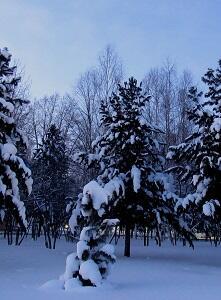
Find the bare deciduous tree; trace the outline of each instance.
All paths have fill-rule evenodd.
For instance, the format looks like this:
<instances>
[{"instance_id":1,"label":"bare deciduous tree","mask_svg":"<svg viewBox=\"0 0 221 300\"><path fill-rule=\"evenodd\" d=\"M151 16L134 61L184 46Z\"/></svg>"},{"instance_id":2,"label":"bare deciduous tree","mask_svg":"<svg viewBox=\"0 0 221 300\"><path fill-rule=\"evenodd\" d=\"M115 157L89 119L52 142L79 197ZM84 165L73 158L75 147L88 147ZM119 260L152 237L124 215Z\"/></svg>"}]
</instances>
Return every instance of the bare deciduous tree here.
<instances>
[{"instance_id":1,"label":"bare deciduous tree","mask_svg":"<svg viewBox=\"0 0 221 300\"><path fill-rule=\"evenodd\" d=\"M167 60L164 65L160 68L151 69L144 78L143 83L143 87L146 92L152 96L151 100L146 110L146 117L149 121L154 123L165 132L164 139L167 149L169 145L175 144L184 139L188 134L190 130L189 122L187 121L186 110L188 106L188 91L192 84L192 77L190 72L186 71L180 76L177 73L175 65L168 60Z\"/></svg>"}]
</instances>

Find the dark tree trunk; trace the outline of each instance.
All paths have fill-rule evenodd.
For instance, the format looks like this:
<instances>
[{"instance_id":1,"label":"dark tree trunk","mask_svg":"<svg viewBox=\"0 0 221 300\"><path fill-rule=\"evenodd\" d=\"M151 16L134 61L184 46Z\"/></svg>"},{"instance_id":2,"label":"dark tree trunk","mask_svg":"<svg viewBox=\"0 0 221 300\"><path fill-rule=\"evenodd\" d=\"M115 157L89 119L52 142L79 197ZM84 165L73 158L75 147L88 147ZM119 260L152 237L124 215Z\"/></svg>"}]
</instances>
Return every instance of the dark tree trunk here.
<instances>
[{"instance_id":1,"label":"dark tree trunk","mask_svg":"<svg viewBox=\"0 0 221 300\"><path fill-rule=\"evenodd\" d=\"M144 246L147 246L147 230L145 226L144 231L144 238L143 236L144 240Z\"/></svg>"},{"instance_id":2,"label":"dark tree trunk","mask_svg":"<svg viewBox=\"0 0 221 300\"><path fill-rule=\"evenodd\" d=\"M125 245L124 252L124 256L129 257L130 257L130 229L129 225L126 225L125 230Z\"/></svg>"}]
</instances>

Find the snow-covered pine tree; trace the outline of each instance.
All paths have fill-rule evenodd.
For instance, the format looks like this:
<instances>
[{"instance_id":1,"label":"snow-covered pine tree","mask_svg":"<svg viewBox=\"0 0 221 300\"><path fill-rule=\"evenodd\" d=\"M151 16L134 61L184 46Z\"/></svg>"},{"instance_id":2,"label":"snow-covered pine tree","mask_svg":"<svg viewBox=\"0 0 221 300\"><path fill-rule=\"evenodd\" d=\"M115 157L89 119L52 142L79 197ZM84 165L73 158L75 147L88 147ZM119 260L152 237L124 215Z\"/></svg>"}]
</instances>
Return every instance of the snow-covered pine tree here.
<instances>
[{"instance_id":1,"label":"snow-covered pine tree","mask_svg":"<svg viewBox=\"0 0 221 300\"><path fill-rule=\"evenodd\" d=\"M111 97L109 105L102 104L101 109L101 122L104 129L104 134L94 143L95 153L95 160L98 159L100 166L100 175L98 179L101 184L108 183L109 179L113 179L117 176L120 177L124 184L124 194L120 197L116 197L112 203L111 214L120 220L121 225L125 226L125 256L130 256L130 234L135 225L146 227L151 229L155 229L159 239L162 226L170 226L180 234L188 239L191 244L189 232L183 227L174 211L174 204L176 200L172 191L171 178L163 172L164 159L161 154L161 142L158 140L163 133L159 128L149 123L144 117L145 106L147 105L151 97L144 94L141 87L134 78L130 78L128 83L123 86L119 86L119 92Z\"/></svg>"},{"instance_id":2,"label":"snow-covered pine tree","mask_svg":"<svg viewBox=\"0 0 221 300\"><path fill-rule=\"evenodd\" d=\"M34 181L33 188L33 196L36 203L38 203L39 207L43 207L44 216L46 224L51 225L51 228L46 229L52 231L56 234L59 227L65 221L64 217L66 204L65 199L68 195L67 182L68 184L69 159L64 138L58 128L53 123L49 128L44 139L43 139L42 143L36 151L33 160L33 177ZM51 247L50 238L46 246Z\"/></svg>"},{"instance_id":3,"label":"snow-covered pine tree","mask_svg":"<svg viewBox=\"0 0 221 300\"><path fill-rule=\"evenodd\" d=\"M69 287L77 282L84 286L99 286L109 273L110 265L115 262L114 247L110 244L107 243L107 237L112 227L118 223L118 219L110 219L108 211L108 203L113 196L113 192L105 186L102 187L98 182L92 180L84 186L83 193L79 195L77 205L74 209L69 223L73 232L77 224L83 225L77 245L77 252L69 255L66 262L66 270L62 278L65 284L65 289L68 289ZM120 182L116 182L116 185L113 190L120 188Z\"/></svg>"},{"instance_id":4,"label":"snow-covered pine tree","mask_svg":"<svg viewBox=\"0 0 221 300\"><path fill-rule=\"evenodd\" d=\"M221 59L216 70L209 69L202 79L204 83L209 87L203 98L203 93L198 93L196 88L191 88L189 96L194 103L194 107L188 111L189 119L195 125L193 133L180 145L171 147L168 154L168 158L173 159L178 163L186 165L181 174L186 183L189 177L192 182L192 191L178 201L177 205L181 207L187 208L191 205L201 210L201 219L208 221L204 224L215 224L220 228L221 214L221 196L220 192L221 180ZM217 232L213 232L213 236L219 234L219 228L217 228ZM176 166L181 171L183 167ZM202 211L204 215L203 218Z\"/></svg>"},{"instance_id":5,"label":"snow-covered pine tree","mask_svg":"<svg viewBox=\"0 0 221 300\"><path fill-rule=\"evenodd\" d=\"M125 255L130 256L130 231L135 224L146 226L156 229L160 236L160 227L166 224L170 226L185 237L189 238L188 232L181 224L173 209L174 201L173 194L169 188L168 176L162 173L163 158L159 154L160 144L155 137L162 132L147 122L143 117L143 110L150 97L142 94L142 89L134 78L130 78L123 86L119 85L118 94L113 94L108 103L102 103L100 111L101 115L101 128L103 133L93 143L93 154L79 153L76 157L77 161L84 163L89 167L97 168L99 175L96 180L89 182L84 188L70 219L70 226L74 232L76 224L86 224L82 231L77 247L77 255L68 256L65 281L73 276L79 278L84 285L97 285L107 272L109 263L114 260L112 248L101 245L99 240L107 238L106 231L114 222L108 219L113 218L120 220L120 224L126 228Z\"/></svg>"},{"instance_id":6,"label":"snow-covered pine tree","mask_svg":"<svg viewBox=\"0 0 221 300\"><path fill-rule=\"evenodd\" d=\"M26 141L21 131L17 127L13 117L14 110L19 106L28 102L22 99L14 98L14 91L18 84L21 78L15 77L16 66L10 66L11 56L6 47L2 49L0 49L0 209L4 213L0 215L8 214L14 217L21 226L26 226L26 220L24 203L20 200L20 193L21 189L28 194L31 194L32 182L31 171L25 164L22 158L19 156L17 148L20 147L26 147Z\"/></svg>"}]
</instances>

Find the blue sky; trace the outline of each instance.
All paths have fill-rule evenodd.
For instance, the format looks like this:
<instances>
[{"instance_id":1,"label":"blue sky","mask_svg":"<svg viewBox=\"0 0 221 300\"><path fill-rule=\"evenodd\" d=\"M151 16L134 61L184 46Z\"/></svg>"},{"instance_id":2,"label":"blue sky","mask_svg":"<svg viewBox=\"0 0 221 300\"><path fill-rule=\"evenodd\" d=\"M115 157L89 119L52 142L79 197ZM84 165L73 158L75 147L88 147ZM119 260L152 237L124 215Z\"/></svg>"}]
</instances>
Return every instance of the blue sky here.
<instances>
[{"instance_id":1,"label":"blue sky","mask_svg":"<svg viewBox=\"0 0 221 300\"><path fill-rule=\"evenodd\" d=\"M209 66L214 67L221 56L221 37L220 22L221 0L80 0L0 0L0 9L1 13L0 22L1 33L0 38L0 47L7 46L15 57L20 59L32 81L32 96L37 97L55 92L63 93L70 90L71 85L76 81L80 74L95 64L98 55L107 44L112 44L123 61L127 76L133 75L140 80L151 67L160 66L168 56L176 63L179 70L186 69L192 70L195 80L199 81L200 77Z\"/></svg>"}]
</instances>

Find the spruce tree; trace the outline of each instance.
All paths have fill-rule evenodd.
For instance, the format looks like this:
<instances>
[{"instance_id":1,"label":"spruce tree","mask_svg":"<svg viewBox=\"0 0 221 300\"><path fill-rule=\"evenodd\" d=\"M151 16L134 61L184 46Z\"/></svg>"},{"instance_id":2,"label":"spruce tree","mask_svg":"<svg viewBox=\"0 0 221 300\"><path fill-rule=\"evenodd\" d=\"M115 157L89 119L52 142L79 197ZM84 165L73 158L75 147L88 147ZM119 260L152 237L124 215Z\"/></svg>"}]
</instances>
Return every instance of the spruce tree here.
<instances>
[{"instance_id":1,"label":"spruce tree","mask_svg":"<svg viewBox=\"0 0 221 300\"><path fill-rule=\"evenodd\" d=\"M134 78L130 78L128 83L119 86L118 93L113 95L108 103L102 103L100 111L101 117L101 129L102 133L93 143L93 153L79 153L76 157L77 161L84 163L89 167L96 168L99 174L97 179L87 184L83 190L83 196L80 196L71 218L70 222L73 232L77 224L85 224L76 249L84 242L86 254L77 253L74 265L76 268L74 273L86 286L88 282L82 281L81 267L90 259L98 266L97 271L100 271L100 278L107 273L109 263L113 260L113 256L103 254L103 249L109 249L107 245L103 246L100 242L100 236L99 231L103 233L102 237L104 241L107 239L105 223L109 225L115 223L109 219L117 219L125 229L125 255L130 257L130 232L134 225L147 226L156 229L159 236L161 228L165 225L170 226L185 237L189 238L187 230L180 224L178 216L174 213L174 195L171 191L168 176L162 172L163 159L160 154L160 144L156 137L162 133L159 129L147 122L143 116L144 109L150 98L142 93L142 89ZM84 278L89 280L89 275L83 272ZM91 285L96 285L90 278ZM104 226L105 230L99 230ZM90 234L84 234L89 230Z\"/></svg>"},{"instance_id":2,"label":"spruce tree","mask_svg":"<svg viewBox=\"0 0 221 300\"><path fill-rule=\"evenodd\" d=\"M17 222L22 226L26 226L26 220L24 203L21 200L20 195L21 189L27 194L31 194L32 184L31 171L26 165L18 152L18 148L26 148L26 140L21 132L18 128L13 117L13 113L16 108L28 101L18 98L14 98L14 92L20 81L20 78L15 76L16 66L10 66L11 56L6 47L5 49L0 49L0 209L4 211L9 216L14 217Z\"/></svg>"},{"instance_id":3,"label":"spruce tree","mask_svg":"<svg viewBox=\"0 0 221 300\"><path fill-rule=\"evenodd\" d=\"M160 129L144 119L144 113L146 105L147 106L151 97L142 92L142 86L137 84L137 82L134 78L130 78L128 83L123 86L119 86L119 92L110 99L110 106L103 104L101 108L101 120L105 133L95 144L96 150L96 155L100 157L99 160L101 172L99 179L106 183L111 178L115 178L116 175L121 177L124 183L124 192L121 198L117 197L112 205L112 214L119 219L121 224L125 227L125 256L130 256L130 234L135 225L155 230L160 241L160 234L161 228L170 226L182 236L188 239L191 244L189 233L182 225L174 210L176 199L174 194L170 176L163 172L164 163L164 159L162 155L162 145L160 138L164 134Z\"/></svg>"},{"instance_id":4,"label":"spruce tree","mask_svg":"<svg viewBox=\"0 0 221 300\"><path fill-rule=\"evenodd\" d=\"M221 197L220 193L221 179L221 59L217 70L209 69L202 79L207 86L208 90L203 94L202 92L198 93L197 88L191 88L189 95L190 101L194 102L193 108L188 111L189 119L194 125L194 132L180 145L171 147L167 157L173 159L180 164L186 165L182 172L184 184L190 178L192 185L192 191L178 201L178 207L190 208L199 210L201 215L201 222L205 221L204 225L215 228L212 224L216 224L216 229L212 236L218 236L219 232L221 213ZM178 165L176 169L183 170Z\"/></svg>"},{"instance_id":5,"label":"spruce tree","mask_svg":"<svg viewBox=\"0 0 221 300\"><path fill-rule=\"evenodd\" d=\"M33 163L33 176L34 180L33 189L33 193L34 199L38 206L43 208L42 210L46 227L49 234L52 230L52 235L56 234L60 226L65 224L65 216L66 198L68 195L67 182L68 184L69 159L64 139L59 129L53 124L49 128L46 135L41 144L34 154ZM47 247L51 248L50 238L46 243Z\"/></svg>"}]
</instances>

